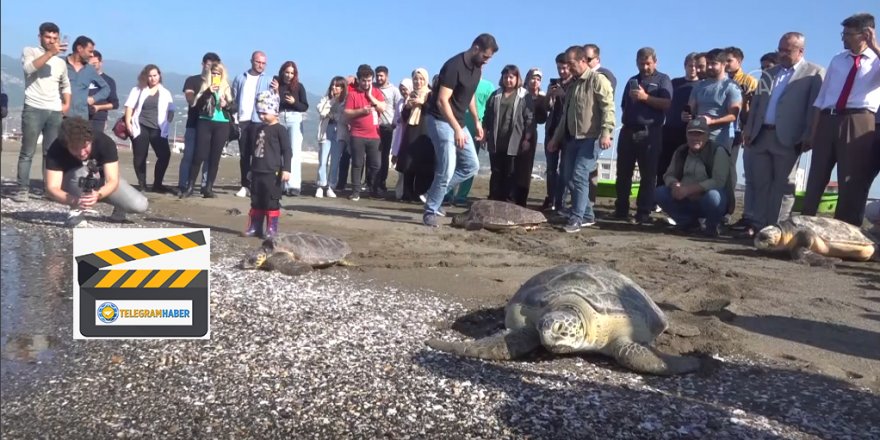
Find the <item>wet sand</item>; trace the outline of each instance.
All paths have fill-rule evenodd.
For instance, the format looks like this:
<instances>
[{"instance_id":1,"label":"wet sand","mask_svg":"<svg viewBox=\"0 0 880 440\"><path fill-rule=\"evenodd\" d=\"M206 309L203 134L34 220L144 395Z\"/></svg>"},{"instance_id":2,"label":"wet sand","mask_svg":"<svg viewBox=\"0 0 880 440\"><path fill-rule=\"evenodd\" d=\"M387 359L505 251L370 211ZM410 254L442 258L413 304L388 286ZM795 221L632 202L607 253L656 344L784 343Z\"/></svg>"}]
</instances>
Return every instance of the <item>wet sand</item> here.
<instances>
[{"instance_id":1,"label":"wet sand","mask_svg":"<svg viewBox=\"0 0 880 440\"><path fill-rule=\"evenodd\" d=\"M681 353L689 352L770 360L793 370L840 379L876 392L880 391L880 263L842 263L834 270L804 267L784 259L758 254L747 243L723 237L717 240L680 236L661 226L639 227L612 221L600 221L597 228L584 229L580 234L565 234L547 226L532 232L491 233L487 231L469 232L447 226L450 218L441 219L442 228L430 229L420 225L422 206L386 200L375 200L319 199L314 198L315 165L304 165L304 197L284 198L280 231L304 230L331 234L348 241L354 250L352 276L381 284L428 291L460 303L472 311L483 310L463 317L452 315L437 325L439 335L457 320L472 329L497 328L503 305L525 279L557 263L584 261L610 265L640 283L670 316L670 330L659 338L658 345L666 351ZM225 158L221 165L218 199L190 198L182 201L173 196L148 193L152 206L142 219L184 226L205 226L230 241L233 251L256 245L258 240L236 237L247 221L243 214L228 213L232 208L246 214L250 201L232 196L238 189L238 158ZM14 178L18 148L6 142L2 156L3 178ZM129 181L133 180L130 153L120 149L122 170ZM470 196L483 199L487 193L487 178L480 177ZM165 184L175 184L179 155L173 155ZM538 205L543 197L543 181L533 183L531 204ZM600 199L598 215L608 214L611 201ZM151 184L154 159L151 153L148 175ZM449 206L450 216L464 210Z\"/></svg>"}]
</instances>

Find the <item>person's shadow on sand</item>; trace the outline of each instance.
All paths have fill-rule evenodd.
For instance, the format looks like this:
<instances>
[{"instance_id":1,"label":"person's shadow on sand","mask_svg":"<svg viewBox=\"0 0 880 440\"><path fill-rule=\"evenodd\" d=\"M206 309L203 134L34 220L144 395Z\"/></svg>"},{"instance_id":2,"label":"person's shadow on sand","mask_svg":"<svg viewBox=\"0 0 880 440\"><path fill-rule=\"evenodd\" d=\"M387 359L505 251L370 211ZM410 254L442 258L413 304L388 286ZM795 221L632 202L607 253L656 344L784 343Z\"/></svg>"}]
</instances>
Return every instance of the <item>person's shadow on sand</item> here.
<instances>
[{"instance_id":1,"label":"person's shadow on sand","mask_svg":"<svg viewBox=\"0 0 880 440\"><path fill-rule=\"evenodd\" d=\"M766 438L779 436L778 429L791 430L826 438L865 438L876 432L876 415L880 407L880 398L870 393L853 389L845 382L813 374L782 369L727 363L717 372L709 376L689 375L666 378L623 372L619 382L629 381L632 376L640 377L650 391L599 382L607 375L590 368L599 381L578 377L576 362L570 357L539 364L520 361L501 363L459 357L425 348L414 356L414 363L437 377L475 384L502 392L506 398L497 408L497 417L513 435L534 438L666 438L663 434L686 438ZM767 418L781 425L761 429L743 424L738 420L751 419L751 425L767 423L754 420L755 416ZM533 372L526 369L545 369L549 372ZM737 414L740 409L748 414Z\"/></svg>"},{"instance_id":2,"label":"person's shadow on sand","mask_svg":"<svg viewBox=\"0 0 880 440\"><path fill-rule=\"evenodd\" d=\"M299 212L348 218L359 219L379 220L397 223L403 222L410 223L420 223L420 219L410 216L390 214L378 211L373 211L354 209L344 209L323 205L319 206L313 205L290 205L282 207L285 212Z\"/></svg>"}]
</instances>

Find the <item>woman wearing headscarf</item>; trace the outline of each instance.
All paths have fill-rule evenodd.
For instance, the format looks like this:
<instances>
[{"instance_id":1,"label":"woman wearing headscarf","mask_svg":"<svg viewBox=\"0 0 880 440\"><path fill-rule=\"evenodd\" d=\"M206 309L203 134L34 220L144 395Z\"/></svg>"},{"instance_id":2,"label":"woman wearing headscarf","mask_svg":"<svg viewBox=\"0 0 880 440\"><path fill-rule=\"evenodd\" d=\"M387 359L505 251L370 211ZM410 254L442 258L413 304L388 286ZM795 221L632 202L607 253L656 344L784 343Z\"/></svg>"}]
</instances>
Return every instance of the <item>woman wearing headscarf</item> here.
<instances>
[{"instance_id":1,"label":"woman wearing headscarf","mask_svg":"<svg viewBox=\"0 0 880 440\"><path fill-rule=\"evenodd\" d=\"M533 127L534 121L534 108L533 99L522 86L522 78L516 65L507 65L502 70L498 89L489 98L482 123L486 137L491 169L489 199L501 201L513 201L513 192L515 187L514 170L518 156L527 156L529 150L533 148L531 137L535 131Z\"/></svg>"},{"instance_id":2,"label":"woman wearing headscarf","mask_svg":"<svg viewBox=\"0 0 880 440\"><path fill-rule=\"evenodd\" d=\"M225 67L220 62L212 64L207 64L202 74L202 83L198 91L195 95L192 106L199 110L199 119L196 126L196 150L189 172L189 177L185 191L181 193L180 198L190 197L194 190L195 182L200 173L200 169L203 162L207 163L208 171L208 177L202 193L205 198L214 198L213 187L218 172L221 155L229 136L230 106L233 101Z\"/></svg>"},{"instance_id":3,"label":"woman wearing headscarf","mask_svg":"<svg viewBox=\"0 0 880 440\"><path fill-rule=\"evenodd\" d=\"M401 114L401 122L404 128L399 150L396 156L395 169L403 174L404 179L402 201L419 201L418 196L424 194L430 188L434 174L434 148L428 136L423 113L423 107L430 97L431 89L428 82L429 75L426 69L419 68L412 72L412 90L405 101Z\"/></svg>"},{"instance_id":4,"label":"woman wearing headscarf","mask_svg":"<svg viewBox=\"0 0 880 440\"><path fill-rule=\"evenodd\" d=\"M390 165L395 166L406 124L401 115L407 99L412 91L413 87L411 78L407 77L400 81L399 85L399 89L402 99L396 103L395 112L393 123L394 128L393 132L391 150L392 157ZM402 200L403 192L404 177L403 173L397 172L398 176L397 183L395 189L395 196L397 200Z\"/></svg>"}]
</instances>

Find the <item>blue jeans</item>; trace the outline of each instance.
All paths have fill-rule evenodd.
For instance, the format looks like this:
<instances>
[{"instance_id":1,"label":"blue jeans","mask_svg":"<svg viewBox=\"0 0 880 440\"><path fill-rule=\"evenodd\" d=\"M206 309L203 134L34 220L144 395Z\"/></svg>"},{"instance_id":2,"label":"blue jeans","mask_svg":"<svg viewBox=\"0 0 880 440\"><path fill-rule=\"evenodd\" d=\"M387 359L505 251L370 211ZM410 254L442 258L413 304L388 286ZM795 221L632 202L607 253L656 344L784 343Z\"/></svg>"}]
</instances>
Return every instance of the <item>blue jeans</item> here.
<instances>
[{"instance_id":1,"label":"blue jeans","mask_svg":"<svg viewBox=\"0 0 880 440\"><path fill-rule=\"evenodd\" d=\"M302 154L303 132L302 128L303 124L303 113L290 111L282 111L279 116L280 123L288 130L292 150L291 171L289 180L285 185L285 189L295 189L299 190L301 188Z\"/></svg>"},{"instance_id":2,"label":"blue jeans","mask_svg":"<svg viewBox=\"0 0 880 440\"><path fill-rule=\"evenodd\" d=\"M22 132L22 143L18 161L17 178L18 186L28 188L30 184L30 175L32 160L35 153L38 138L42 133L43 171L45 171L45 155L52 143L57 138L62 119L62 115L60 111L38 109L25 105L21 114Z\"/></svg>"},{"instance_id":3,"label":"blue jeans","mask_svg":"<svg viewBox=\"0 0 880 440\"><path fill-rule=\"evenodd\" d=\"M328 186L328 165L329 167L329 186L335 186L338 181L339 165L339 159L341 155L341 144L336 140L337 124L328 124L326 131L326 139L320 142L317 186L322 188Z\"/></svg>"},{"instance_id":4,"label":"blue jeans","mask_svg":"<svg viewBox=\"0 0 880 440\"><path fill-rule=\"evenodd\" d=\"M187 189L190 169L196 149L196 127L188 128L185 129L184 144L184 152L179 167L179 179L178 186L182 192ZM201 185L203 188L207 179L207 172L208 166L206 160L200 168L202 169L202 176Z\"/></svg>"},{"instance_id":5,"label":"blue jeans","mask_svg":"<svg viewBox=\"0 0 880 440\"><path fill-rule=\"evenodd\" d=\"M710 190L706 192L697 200L674 200L671 189L664 185L655 189L655 199L657 203L679 226L686 227L696 225L698 218L705 218L707 229L717 228L727 211L727 196L725 190Z\"/></svg>"},{"instance_id":6,"label":"blue jeans","mask_svg":"<svg viewBox=\"0 0 880 440\"><path fill-rule=\"evenodd\" d=\"M433 144L435 153L435 172L432 184L427 193L426 198L425 212L436 214L440 211L441 205L449 187L453 187L476 175L479 169L479 161L473 140L468 130L464 130L467 140L465 146L460 150L455 144L455 136L454 131L450 124L429 114L426 120L428 135Z\"/></svg>"},{"instance_id":7,"label":"blue jeans","mask_svg":"<svg viewBox=\"0 0 880 440\"><path fill-rule=\"evenodd\" d=\"M595 137L586 139L570 139L565 146L564 155L562 179L572 196L572 209L570 220L576 220L581 223L593 222L595 217L589 196L590 182L590 174L596 167L597 162L596 141Z\"/></svg>"}]
</instances>

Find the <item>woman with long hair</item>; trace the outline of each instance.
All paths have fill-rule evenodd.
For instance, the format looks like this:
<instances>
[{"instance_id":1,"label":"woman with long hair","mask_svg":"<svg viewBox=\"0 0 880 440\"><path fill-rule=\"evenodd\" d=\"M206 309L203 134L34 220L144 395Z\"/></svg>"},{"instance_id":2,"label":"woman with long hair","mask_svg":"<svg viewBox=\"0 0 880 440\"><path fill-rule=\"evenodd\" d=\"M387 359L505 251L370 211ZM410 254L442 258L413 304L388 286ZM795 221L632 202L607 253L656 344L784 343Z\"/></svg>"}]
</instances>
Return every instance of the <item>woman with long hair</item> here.
<instances>
[{"instance_id":1,"label":"woman with long hair","mask_svg":"<svg viewBox=\"0 0 880 440\"><path fill-rule=\"evenodd\" d=\"M502 70L499 83L500 88L493 93L488 100L482 122L490 158L491 174L490 178L489 199L503 201L514 201L515 177L514 172L517 158L526 155L532 146L531 137L534 132L534 106L533 99L522 86L523 82L519 69L514 65L507 65Z\"/></svg>"},{"instance_id":2,"label":"woman with long hair","mask_svg":"<svg viewBox=\"0 0 880 440\"><path fill-rule=\"evenodd\" d=\"M316 106L321 119L318 132L318 141L320 146L316 197L320 198L326 196L332 198L336 197L333 188L337 183L339 174L339 160L342 154L341 144L337 138L338 127L345 122L338 117L344 109L347 85L345 79L340 76L336 76L331 81L326 94Z\"/></svg>"},{"instance_id":3,"label":"woman with long hair","mask_svg":"<svg viewBox=\"0 0 880 440\"><path fill-rule=\"evenodd\" d=\"M219 62L204 66L202 74L202 82L193 101L193 105L198 111L199 117L196 128L196 152L190 168L189 178L185 192L181 194L180 198L189 197L193 193L196 179L200 173L201 164L205 162L208 169L208 178L202 193L205 198L214 198L213 187L218 172L221 155L229 136L230 124L230 107L233 101L225 67Z\"/></svg>"},{"instance_id":4,"label":"woman with long hair","mask_svg":"<svg viewBox=\"0 0 880 440\"><path fill-rule=\"evenodd\" d=\"M305 88L299 80L299 72L296 63L292 61L286 61L282 65L276 78L278 86L276 91L280 98L280 109L279 120L289 132L293 154L292 158L290 179L285 185L285 194L289 196L298 196L301 190L303 127L303 115L309 108Z\"/></svg>"},{"instance_id":5,"label":"woman with long hair","mask_svg":"<svg viewBox=\"0 0 880 440\"><path fill-rule=\"evenodd\" d=\"M150 145L158 158L154 169L154 179L152 190L159 193L173 193L173 190L163 185L164 176L170 161L170 146L168 140L169 130L175 109L171 92L163 86L160 68L153 64L147 64L140 73L137 86L133 87L125 103L124 117L126 128L131 137L134 167L138 182L138 186L141 191L146 191L146 164Z\"/></svg>"},{"instance_id":6,"label":"woman with long hair","mask_svg":"<svg viewBox=\"0 0 880 440\"><path fill-rule=\"evenodd\" d=\"M433 145L428 135L424 117L422 113L423 107L430 97L431 89L428 83L429 76L427 70L423 68L417 68L411 75L413 87L407 98L401 113L401 121L405 125L400 147L396 160L395 169L403 174L404 179L402 200L414 202L419 201L419 196L427 192L433 181L435 159Z\"/></svg>"}]
</instances>

